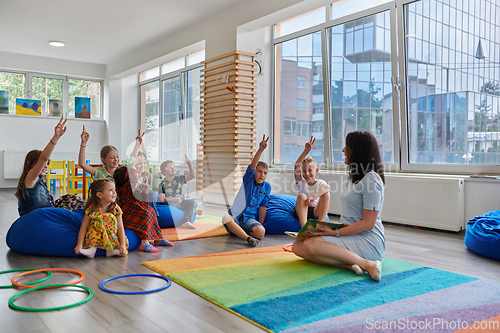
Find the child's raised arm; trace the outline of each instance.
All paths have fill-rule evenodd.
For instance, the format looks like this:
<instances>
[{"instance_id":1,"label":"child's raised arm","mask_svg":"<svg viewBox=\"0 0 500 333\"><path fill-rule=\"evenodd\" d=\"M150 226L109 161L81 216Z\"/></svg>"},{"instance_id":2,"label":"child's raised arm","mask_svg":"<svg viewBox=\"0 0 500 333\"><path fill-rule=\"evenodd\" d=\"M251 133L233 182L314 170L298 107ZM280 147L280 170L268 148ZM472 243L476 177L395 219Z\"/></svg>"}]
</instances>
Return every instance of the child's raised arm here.
<instances>
[{"instance_id":1,"label":"child's raised arm","mask_svg":"<svg viewBox=\"0 0 500 333\"><path fill-rule=\"evenodd\" d=\"M87 145L87 143L89 139L89 134L86 130L84 124L81 136L81 143L79 152L79 156L78 165L86 172L92 175L92 176L96 174L95 168L91 166L86 163L85 154L85 149Z\"/></svg>"},{"instance_id":2,"label":"child's raised arm","mask_svg":"<svg viewBox=\"0 0 500 333\"><path fill-rule=\"evenodd\" d=\"M130 156L133 157L137 157L138 153L143 141L143 137L145 134L145 132L144 131L141 135L140 130L138 130L138 136L136 136L135 141L136 141L135 144L134 148Z\"/></svg>"},{"instance_id":3,"label":"child's raised arm","mask_svg":"<svg viewBox=\"0 0 500 333\"><path fill-rule=\"evenodd\" d=\"M186 176L185 174L185 181L187 182L195 178L195 171L192 165L191 161L187 155L185 153L185 158L187 166L188 166L189 172Z\"/></svg>"},{"instance_id":4,"label":"child's raised arm","mask_svg":"<svg viewBox=\"0 0 500 333\"><path fill-rule=\"evenodd\" d=\"M25 178L24 185L26 188L30 188L34 186L38 180L38 178L43 169L49 160L52 153L60 137L64 134L66 130L66 126L65 126L67 119L63 120L63 116L61 118L55 127L53 136L47 145L41 153L36 164L28 173Z\"/></svg>"},{"instance_id":5,"label":"child's raised arm","mask_svg":"<svg viewBox=\"0 0 500 333\"><path fill-rule=\"evenodd\" d=\"M294 168L294 176L297 184L302 180L301 167L303 161L312 149L312 147L315 141L315 137L314 139L311 135L310 141L305 143L305 147L301 155L300 155L295 163Z\"/></svg>"},{"instance_id":6,"label":"child's raised arm","mask_svg":"<svg viewBox=\"0 0 500 333\"><path fill-rule=\"evenodd\" d=\"M263 151L267 148L267 143L269 139L269 137L265 138L265 134L264 133L263 138L259 145L259 148L255 154L250 165L250 170L252 170L256 169L256 167L259 161Z\"/></svg>"}]
</instances>

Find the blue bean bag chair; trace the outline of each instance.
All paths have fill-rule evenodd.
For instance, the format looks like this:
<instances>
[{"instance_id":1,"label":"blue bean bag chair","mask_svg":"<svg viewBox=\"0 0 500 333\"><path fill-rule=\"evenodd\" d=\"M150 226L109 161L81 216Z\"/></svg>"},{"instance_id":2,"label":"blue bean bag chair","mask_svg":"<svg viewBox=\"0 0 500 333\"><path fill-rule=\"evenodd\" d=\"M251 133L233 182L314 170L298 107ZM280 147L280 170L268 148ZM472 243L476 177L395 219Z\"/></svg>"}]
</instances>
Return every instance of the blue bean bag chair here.
<instances>
[{"instance_id":1,"label":"blue bean bag chair","mask_svg":"<svg viewBox=\"0 0 500 333\"><path fill-rule=\"evenodd\" d=\"M181 224L185 212L181 210L171 206L164 204L155 204L158 212L158 217L157 217L160 228L169 228L180 227L182 223ZM195 222L196 217L194 213L191 222Z\"/></svg>"},{"instance_id":2,"label":"blue bean bag chair","mask_svg":"<svg viewBox=\"0 0 500 333\"><path fill-rule=\"evenodd\" d=\"M285 231L298 232L301 228L299 219L294 217L294 213L296 201L296 196L281 194L277 194L273 195L270 195L269 203L263 225L266 230L266 234L283 235ZM259 220L258 212L255 219ZM326 221L329 220L327 215Z\"/></svg>"},{"instance_id":3,"label":"blue bean bag chair","mask_svg":"<svg viewBox=\"0 0 500 333\"><path fill-rule=\"evenodd\" d=\"M464 241L467 248L472 251L483 256L500 261L500 210L496 210L475 217L468 221Z\"/></svg>"},{"instance_id":4,"label":"blue bean bag chair","mask_svg":"<svg viewBox=\"0 0 500 333\"><path fill-rule=\"evenodd\" d=\"M80 228L84 215L83 209L72 211L55 207L37 209L18 218L11 226L7 234L6 239L7 246L12 250L17 252L29 254L57 256L84 256L75 254L74 249L76 245ZM129 251L137 249L139 247L141 240L135 232L129 229L125 229L125 233L129 241ZM105 255L105 250L98 249L95 256L100 256Z\"/></svg>"}]
</instances>

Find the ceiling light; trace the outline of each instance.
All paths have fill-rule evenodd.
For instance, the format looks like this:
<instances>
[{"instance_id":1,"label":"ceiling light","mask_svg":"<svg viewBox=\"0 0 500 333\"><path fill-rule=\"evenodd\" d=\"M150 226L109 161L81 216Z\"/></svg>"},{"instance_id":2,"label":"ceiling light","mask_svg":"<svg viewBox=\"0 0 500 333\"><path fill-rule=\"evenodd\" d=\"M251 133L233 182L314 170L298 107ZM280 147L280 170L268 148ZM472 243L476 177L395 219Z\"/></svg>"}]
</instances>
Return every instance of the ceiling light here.
<instances>
[{"instance_id":1,"label":"ceiling light","mask_svg":"<svg viewBox=\"0 0 500 333\"><path fill-rule=\"evenodd\" d=\"M62 42L56 41L51 41L48 43L52 46L57 47L62 47L66 45Z\"/></svg>"}]
</instances>

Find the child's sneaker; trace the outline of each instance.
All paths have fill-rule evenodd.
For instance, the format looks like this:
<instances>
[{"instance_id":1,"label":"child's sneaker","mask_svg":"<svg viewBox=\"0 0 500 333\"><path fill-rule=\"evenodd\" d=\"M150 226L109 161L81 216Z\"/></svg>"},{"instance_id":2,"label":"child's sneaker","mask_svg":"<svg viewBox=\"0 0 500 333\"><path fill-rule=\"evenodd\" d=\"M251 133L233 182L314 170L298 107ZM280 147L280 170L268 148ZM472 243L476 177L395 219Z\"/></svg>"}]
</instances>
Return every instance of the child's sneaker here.
<instances>
[{"instance_id":1,"label":"child's sneaker","mask_svg":"<svg viewBox=\"0 0 500 333\"><path fill-rule=\"evenodd\" d=\"M247 241L252 247L256 247L258 243L258 239L255 238L251 236L250 235L247 239Z\"/></svg>"}]
</instances>

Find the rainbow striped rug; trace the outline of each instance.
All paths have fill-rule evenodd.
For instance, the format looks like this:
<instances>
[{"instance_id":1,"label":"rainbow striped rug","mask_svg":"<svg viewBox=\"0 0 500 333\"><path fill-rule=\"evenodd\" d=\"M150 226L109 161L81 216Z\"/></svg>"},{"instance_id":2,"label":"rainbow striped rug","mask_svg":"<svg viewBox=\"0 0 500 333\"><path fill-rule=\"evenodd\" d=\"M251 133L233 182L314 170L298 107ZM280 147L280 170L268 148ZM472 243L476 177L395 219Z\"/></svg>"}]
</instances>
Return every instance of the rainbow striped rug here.
<instances>
[{"instance_id":1,"label":"rainbow striped rug","mask_svg":"<svg viewBox=\"0 0 500 333\"><path fill-rule=\"evenodd\" d=\"M382 281L376 283L367 276L358 276L347 270L308 263L289 252L283 250L283 246L274 246L191 257L144 262L144 265L218 305L246 319L269 332L470 332L500 332L500 284L384 257Z\"/></svg>"}]
</instances>

